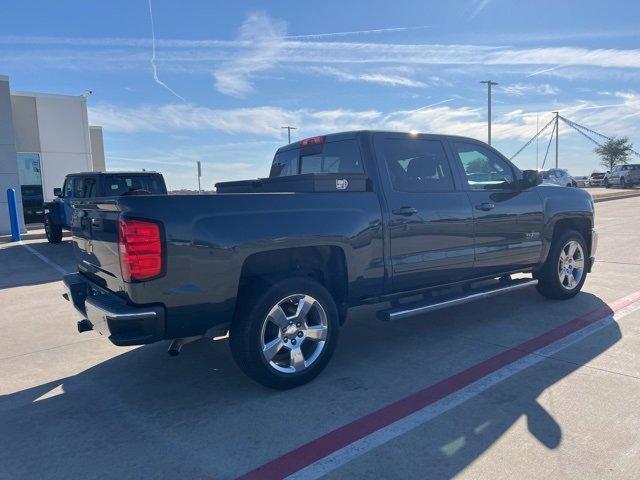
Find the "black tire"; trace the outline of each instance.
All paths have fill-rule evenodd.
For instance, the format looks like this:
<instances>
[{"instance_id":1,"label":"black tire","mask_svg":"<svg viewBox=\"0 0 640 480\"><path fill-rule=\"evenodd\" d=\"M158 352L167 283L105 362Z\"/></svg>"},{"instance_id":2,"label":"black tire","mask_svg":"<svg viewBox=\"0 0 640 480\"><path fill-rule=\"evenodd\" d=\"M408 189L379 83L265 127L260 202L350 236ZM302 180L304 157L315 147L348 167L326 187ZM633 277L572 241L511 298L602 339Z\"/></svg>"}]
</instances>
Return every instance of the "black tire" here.
<instances>
[{"instance_id":1,"label":"black tire","mask_svg":"<svg viewBox=\"0 0 640 480\"><path fill-rule=\"evenodd\" d=\"M538 280L537 289L540 294L548 298L555 299L566 299L571 298L577 294L581 289L587 277L587 270L589 258L586 243L584 239L580 233L574 230L567 230L559 233L553 240L547 259L544 265L535 275ZM575 285L570 288L560 280L560 257L562 252L566 253L565 247L572 241L578 242L582 250L582 260L583 264L582 271L580 278Z\"/></svg>"},{"instance_id":2,"label":"black tire","mask_svg":"<svg viewBox=\"0 0 640 480\"><path fill-rule=\"evenodd\" d=\"M245 374L254 380L268 387L276 389L290 389L304 384L312 380L325 368L331 357L338 341L339 323L339 316L336 304L330 293L319 283L307 277L294 277L279 281L274 284L260 288L254 293L245 293L239 296L236 316L231 326L230 337L230 347L235 361ZM267 360L263 354L263 326L266 322L271 328L276 325L267 322L267 316L285 298L300 294L310 296L318 302L326 317L326 338L323 345L314 361L300 371L288 373L280 371ZM297 339L295 332L287 343L280 348L274 358L291 356L291 343L295 344ZM309 345L313 348L318 348L315 341L304 338L298 346ZM285 332L276 328L278 337L285 338ZM306 363L308 357L304 357Z\"/></svg>"},{"instance_id":3,"label":"black tire","mask_svg":"<svg viewBox=\"0 0 640 480\"><path fill-rule=\"evenodd\" d=\"M45 214L44 219L44 225L46 237L49 243L54 243L52 244L60 243L62 239L62 227L53 223L51 219L49 214Z\"/></svg>"}]
</instances>

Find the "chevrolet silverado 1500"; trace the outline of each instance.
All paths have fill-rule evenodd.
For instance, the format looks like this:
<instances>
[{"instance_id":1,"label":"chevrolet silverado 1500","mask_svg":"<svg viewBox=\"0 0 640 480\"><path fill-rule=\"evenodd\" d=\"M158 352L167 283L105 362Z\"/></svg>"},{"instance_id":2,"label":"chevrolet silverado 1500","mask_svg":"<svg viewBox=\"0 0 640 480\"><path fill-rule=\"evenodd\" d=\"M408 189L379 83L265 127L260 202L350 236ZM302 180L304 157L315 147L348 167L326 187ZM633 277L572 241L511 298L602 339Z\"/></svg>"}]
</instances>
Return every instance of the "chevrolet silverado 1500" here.
<instances>
[{"instance_id":1,"label":"chevrolet silverado 1500","mask_svg":"<svg viewBox=\"0 0 640 480\"><path fill-rule=\"evenodd\" d=\"M581 190L542 185L538 171L521 171L494 148L471 138L437 135L359 131L310 138L278 149L268 178L218 184L216 194L179 196L149 195L80 199L73 207L72 231L79 272L65 276L66 296L83 316L78 330L96 329L117 345L137 345L172 339L170 353L177 354L183 344L198 338L229 334L232 354L243 371L257 381L274 388L291 388L313 379L330 360L349 308L367 303L381 304L378 318L390 321L535 285L542 296L567 300L579 292L592 266L597 243L591 195Z\"/></svg>"}]
</instances>

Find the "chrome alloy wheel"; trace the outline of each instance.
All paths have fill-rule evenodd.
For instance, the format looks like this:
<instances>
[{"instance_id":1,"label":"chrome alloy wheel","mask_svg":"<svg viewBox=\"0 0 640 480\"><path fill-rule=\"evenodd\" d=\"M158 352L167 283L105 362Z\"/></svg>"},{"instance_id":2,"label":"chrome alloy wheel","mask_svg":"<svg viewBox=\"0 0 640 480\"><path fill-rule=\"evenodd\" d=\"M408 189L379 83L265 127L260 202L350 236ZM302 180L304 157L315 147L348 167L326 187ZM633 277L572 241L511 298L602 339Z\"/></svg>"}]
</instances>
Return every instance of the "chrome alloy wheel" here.
<instances>
[{"instance_id":1,"label":"chrome alloy wheel","mask_svg":"<svg viewBox=\"0 0 640 480\"><path fill-rule=\"evenodd\" d=\"M583 249L579 242L572 240L565 244L561 251L558 266L558 274L561 285L567 290L573 290L580 282L584 274L585 261Z\"/></svg>"},{"instance_id":2,"label":"chrome alloy wheel","mask_svg":"<svg viewBox=\"0 0 640 480\"><path fill-rule=\"evenodd\" d=\"M275 369L284 373L296 373L304 370L313 364L318 358L325 346L327 336L328 324L326 312L320 303L313 297L303 294L295 294L282 299L270 310L263 323L261 334L261 346L264 359Z\"/></svg>"}]
</instances>

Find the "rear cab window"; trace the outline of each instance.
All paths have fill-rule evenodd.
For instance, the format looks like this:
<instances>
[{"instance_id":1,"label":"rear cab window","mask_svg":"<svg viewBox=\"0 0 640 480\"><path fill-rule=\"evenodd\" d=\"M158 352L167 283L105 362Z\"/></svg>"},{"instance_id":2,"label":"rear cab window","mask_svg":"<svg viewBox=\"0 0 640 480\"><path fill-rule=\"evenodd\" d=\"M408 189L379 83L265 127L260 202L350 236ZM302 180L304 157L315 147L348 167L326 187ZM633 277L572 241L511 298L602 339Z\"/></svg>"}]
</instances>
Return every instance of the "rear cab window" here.
<instances>
[{"instance_id":1,"label":"rear cab window","mask_svg":"<svg viewBox=\"0 0 640 480\"><path fill-rule=\"evenodd\" d=\"M270 177L282 177L300 174L317 173L346 173L353 174L364 173L363 161L357 141L353 138L344 140L330 141L308 147L299 147L278 152L275 156L271 168Z\"/></svg>"},{"instance_id":2,"label":"rear cab window","mask_svg":"<svg viewBox=\"0 0 640 480\"><path fill-rule=\"evenodd\" d=\"M166 190L158 175L141 175L119 174L111 174L105 176L103 181L104 187L104 196L118 196L138 192L147 192L151 194L165 194Z\"/></svg>"}]
</instances>

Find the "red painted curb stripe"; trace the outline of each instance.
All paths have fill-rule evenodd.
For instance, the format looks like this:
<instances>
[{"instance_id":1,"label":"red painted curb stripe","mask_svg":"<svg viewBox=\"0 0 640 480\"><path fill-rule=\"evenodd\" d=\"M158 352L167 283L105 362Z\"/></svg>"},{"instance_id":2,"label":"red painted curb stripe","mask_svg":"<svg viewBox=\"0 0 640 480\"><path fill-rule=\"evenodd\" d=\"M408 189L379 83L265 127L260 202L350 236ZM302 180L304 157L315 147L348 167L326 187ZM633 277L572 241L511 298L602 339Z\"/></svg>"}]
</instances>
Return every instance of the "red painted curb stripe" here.
<instances>
[{"instance_id":1,"label":"red painted curb stripe","mask_svg":"<svg viewBox=\"0 0 640 480\"><path fill-rule=\"evenodd\" d=\"M640 300L640 290L568 322L529 340L456 374L332 431L264 465L241 476L238 480L274 480L284 478L341 449L431 404L524 357L532 352L551 344Z\"/></svg>"}]
</instances>

